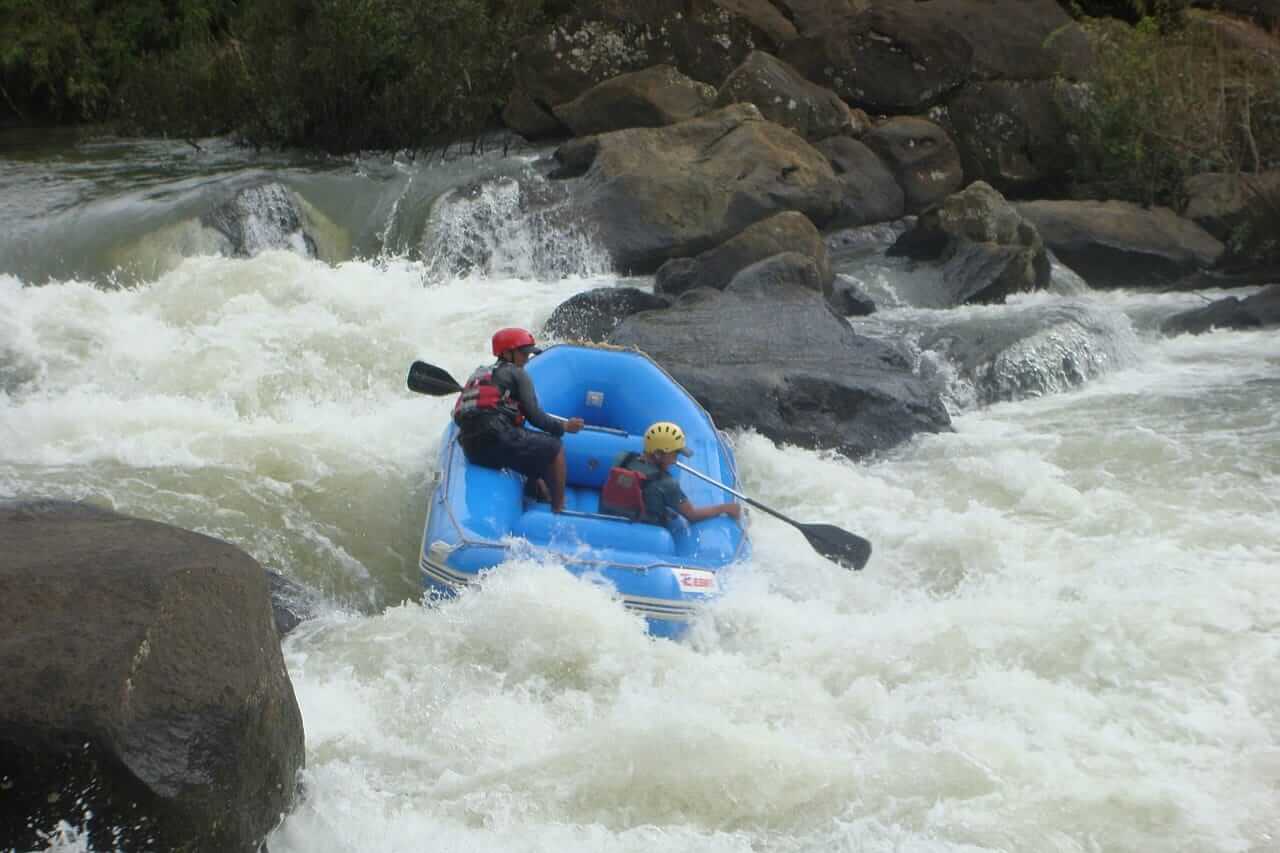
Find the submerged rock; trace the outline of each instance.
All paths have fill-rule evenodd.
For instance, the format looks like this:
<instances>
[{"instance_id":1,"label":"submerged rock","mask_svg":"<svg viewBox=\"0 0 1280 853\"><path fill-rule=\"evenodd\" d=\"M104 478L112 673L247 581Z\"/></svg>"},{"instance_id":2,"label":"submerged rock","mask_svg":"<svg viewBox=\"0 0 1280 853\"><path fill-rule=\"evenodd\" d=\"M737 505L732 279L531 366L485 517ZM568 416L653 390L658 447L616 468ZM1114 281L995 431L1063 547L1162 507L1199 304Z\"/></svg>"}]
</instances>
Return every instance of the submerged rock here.
<instances>
[{"instance_id":1,"label":"submerged rock","mask_svg":"<svg viewBox=\"0 0 1280 853\"><path fill-rule=\"evenodd\" d=\"M252 558L230 544L181 529L80 504L48 501L0 504L0 672L5 700L0 706L1 849L40 847L38 835L63 821L86 830L93 849L215 851L255 851L293 801L305 751L302 720L283 660L264 571Z\"/></svg>"},{"instance_id":2,"label":"submerged rock","mask_svg":"<svg viewBox=\"0 0 1280 853\"><path fill-rule=\"evenodd\" d=\"M285 249L295 251L308 257L317 257L316 240L304 229L304 220L292 191L278 183L272 182L241 190L231 199L204 216L201 221L227 238L236 257L250 257L268 249Z\"/></svg>"},{"instance_id":3,"label":"submerged rock","mask_svg":"<svg viewBox=\"0 0 1280 853\"><path fill-rule=\"evenodd\" d=\"M1167 319L1162 325L1162 330L1167 334L1190 333L1198 334L1215 328L1232 329L1253 329L1280 325L1280 285L1272 285L1244 299L1231 296L1213 302L1199 308L1177 314Z\"/></svg>"},{"instance_id":4,"label":"submerged rock","mask_svg":"<svg viewBox=\"0 0 1280 853\"><path fill-rule=\"evenodd\" d=\"M543 331L545 336L567 340L604 341L624 319L638 312L669 307L671 299L631 287L609 287L595 289L577 294L557 307L545 323Z\"/></svg>"}]
</instances>

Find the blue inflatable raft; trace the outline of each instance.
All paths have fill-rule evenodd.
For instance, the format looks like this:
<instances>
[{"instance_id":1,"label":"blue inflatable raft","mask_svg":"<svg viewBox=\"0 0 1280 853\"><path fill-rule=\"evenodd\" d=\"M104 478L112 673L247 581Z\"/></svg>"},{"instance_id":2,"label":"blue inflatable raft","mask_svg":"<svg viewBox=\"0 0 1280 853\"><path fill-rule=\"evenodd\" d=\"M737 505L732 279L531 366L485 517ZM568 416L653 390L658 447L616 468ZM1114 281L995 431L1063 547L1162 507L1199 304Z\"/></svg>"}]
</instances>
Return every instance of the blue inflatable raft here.
<instances>
[{"instance_id":1,"label":"blue inflatable raft","mask_svg":"<svg viewBox=\"0 0 1280 853\"><path fill-rule=\"evenodd\" d=\"M748 554L749 542L739 522L723 516L691 524L679 517L666 527L599 514L600 489L618 454L643 449L643 432L656 420L679 423L694 454L682 463L731 488L738 488L734 454L706 411L668 373L640 351L567 344L552 346L527 365L544 410L560 417L582 417L587 425L580 433L564 435L567 469L566 512L553 515L548 504L525 499L519 474L469 465L457 440L457 429L450 421L442 442L436 484L428 504L420 564L428 591L448 596L505 560L522 541L561 560L571 573L606 579L627 608L644 616L653 636L680 637L699 605L721 592L720 570ZM672 473L695 506L730 500L721 488L675 468Z\"/></svg>"}]
</instances>

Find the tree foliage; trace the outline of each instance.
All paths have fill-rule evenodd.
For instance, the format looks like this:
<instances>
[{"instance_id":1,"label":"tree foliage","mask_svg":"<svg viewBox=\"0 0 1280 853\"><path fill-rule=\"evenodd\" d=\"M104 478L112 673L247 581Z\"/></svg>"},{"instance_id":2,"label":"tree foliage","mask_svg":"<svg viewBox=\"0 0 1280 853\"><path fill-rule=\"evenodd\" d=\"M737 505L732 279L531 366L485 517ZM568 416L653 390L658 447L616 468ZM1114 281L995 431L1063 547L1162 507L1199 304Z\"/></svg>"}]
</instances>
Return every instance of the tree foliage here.
<instances>
[{"instance_id":1,"label":"tree foliage","mask_svg":"<svg viewBox=\"0 0 1280 853\"><path fill-rule=\"evenodd\" d=\"M395 146L441 134L474 131L492 119L510 84L509 69L513 40L527 31L542 12L541 0L260 0L240 19L237 33L253 107L244 122L245 134L256 140L313 143L332 150Z\"/></svg>"},{"instance_id":2,"label":"tree foliage","mask_svg":"<svg viewBox=\"0 0 1280 853\"><path fill-rule=\"evenodd\" d=\"M0 74L4 107L22 118L61 121L88 121L110 117L115 111L114 93L135 64L176 49L185 43L217 36L236 7L236 0L0 0Z\"/></svg>"},{"instance_id":3,"label":"tree foliage","mask_svg":"<svg viewBox=\"0 0 1280 853\"><path fill-rule=\"evenodd\" d=\"M1072 113L1081 153L1074 178L1087 194L1179 207L1186 177L1199 173L1253 171L1280 166L1280 64L1275 56L1226 41L1210 18L1192 17L1182 29L1163 33L1155 19L1145 18L1132 28L1110 20L1089 23L1096 59L1083 101Z\"/></svg>"},{"instance_id":4,"label":"tree foliage","mask_svg":"<svg viewBox=\"0 0 1280 853\"><path fill-rule=\"evenodd\" d=\"M0 107L24 120L74 121L119 120L132 130L184 135L237 131L255 143L313 145L334 151L414 145L435 136L473 133L492 120L510 87L510 67L514 41L531 30L544 14L543 0L0 0L0 22L17 36L0 46Z\"/></svg>"}]
</instances>

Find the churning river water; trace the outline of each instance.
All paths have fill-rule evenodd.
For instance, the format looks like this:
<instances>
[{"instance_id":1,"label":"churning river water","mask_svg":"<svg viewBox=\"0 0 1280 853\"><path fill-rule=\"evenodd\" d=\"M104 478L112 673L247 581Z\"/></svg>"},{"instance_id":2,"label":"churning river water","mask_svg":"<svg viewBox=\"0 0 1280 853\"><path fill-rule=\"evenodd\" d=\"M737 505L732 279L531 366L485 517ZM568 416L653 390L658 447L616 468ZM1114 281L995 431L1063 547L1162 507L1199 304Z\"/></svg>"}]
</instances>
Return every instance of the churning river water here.
<instances>
[{"instance_id":1,"label":"churning river water","mask_svg":"<svg viewBox=\"0 0 1280 853\"><path fill-rule=\"evenodd\" d=\"M407 364L420 357L460 375L486 359L487 336L499 325L539 327L558 304L579 291L620 283L588 244L520 217L507 177L528 171L534 155L493 152L435 161L265 159L211 140L201 151L171 143L9 143L0 165L0 496L80 499L224 538L317 594L319 612L283 643L308 736L303 798L268 840L270 851L841 851L914 853L1166 851L1252 853L1280 850L1280 342L1274 331L1162 337L1159 319L1202 303L1201 295L1060 288L999 306L930 311L910 304L920 274L886 261L872 236L838 267L889 306L854 327L903 340L950 402L955 432L927 436L863 462L775 443L749 431L732 434L746 493L801 520L833 523L871 538L877 550L865 571L851 574L814 555L797 531L758 512L747 517L755 551L681 644L652 640L620 604L548 563L512 561L480 588L437 608L421 604L417 556L425 498L451 401L416 397L404 388ZM312 257L296 234L268 234L242 258L199 215L236 190L279 181L300 203L316 247ZM1060 314L1082 319L1049 336L1024 335L978 378L932 342ZM440 194L479 181L482 214L439 213ZM85 850L79 826L50 827L49 850ZM466 264L447 262L466 243Z\"/></svg>"}]
</instances>

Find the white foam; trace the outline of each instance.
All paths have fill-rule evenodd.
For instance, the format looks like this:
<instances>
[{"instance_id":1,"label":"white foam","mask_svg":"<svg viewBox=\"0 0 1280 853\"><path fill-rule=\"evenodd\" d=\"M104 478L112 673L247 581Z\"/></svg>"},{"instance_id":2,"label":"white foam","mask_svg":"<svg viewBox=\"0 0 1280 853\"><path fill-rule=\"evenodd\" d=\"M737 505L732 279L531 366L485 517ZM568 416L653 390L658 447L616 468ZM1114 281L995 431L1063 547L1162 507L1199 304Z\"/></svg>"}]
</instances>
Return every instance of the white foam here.
<instances>
[{"instance_id":1,"label":"white foam","mask_svg":"<svg viewBox=\"0 0 1280 853\"><path fill-rule=\"evenodd\" d=\"M866 463L775 444L751 432L734 435L745 492L799 520L829 522L871 538L876 549L865 572L846 572L814 554L797 530L756 510L749 514L755 557L726 577L727 594L704 613L686 644L653 641L608 592L533 559L513 560L458 600L422 607L416 553L429 477L451 401L412 396L403 386L408 363L420 357L460 375L488 359L487 336L499 325L537 326L569 295L610 280L450 279L428 286L423 265L400 261L327 265L285 251L247 259L189 258L151 284L116 291L71 281L34 288L0 277L0 488L10 494L84 497L224 537L346 607L300 627L285 644L309 739L305 798L268 841L273 852L369 850L842 851L1117 850L1260 851L1273 847L1280 820L1280 601L1274 594L1280 523L1280 345L1274 335L1232 332L1164 339L1143 332L1132 342L1137 360L1071 391L960 414L953 433L922 437ZM1098 310L1143 311L1148 298L1106 295Z\"/></svg>"}]
</instances>

